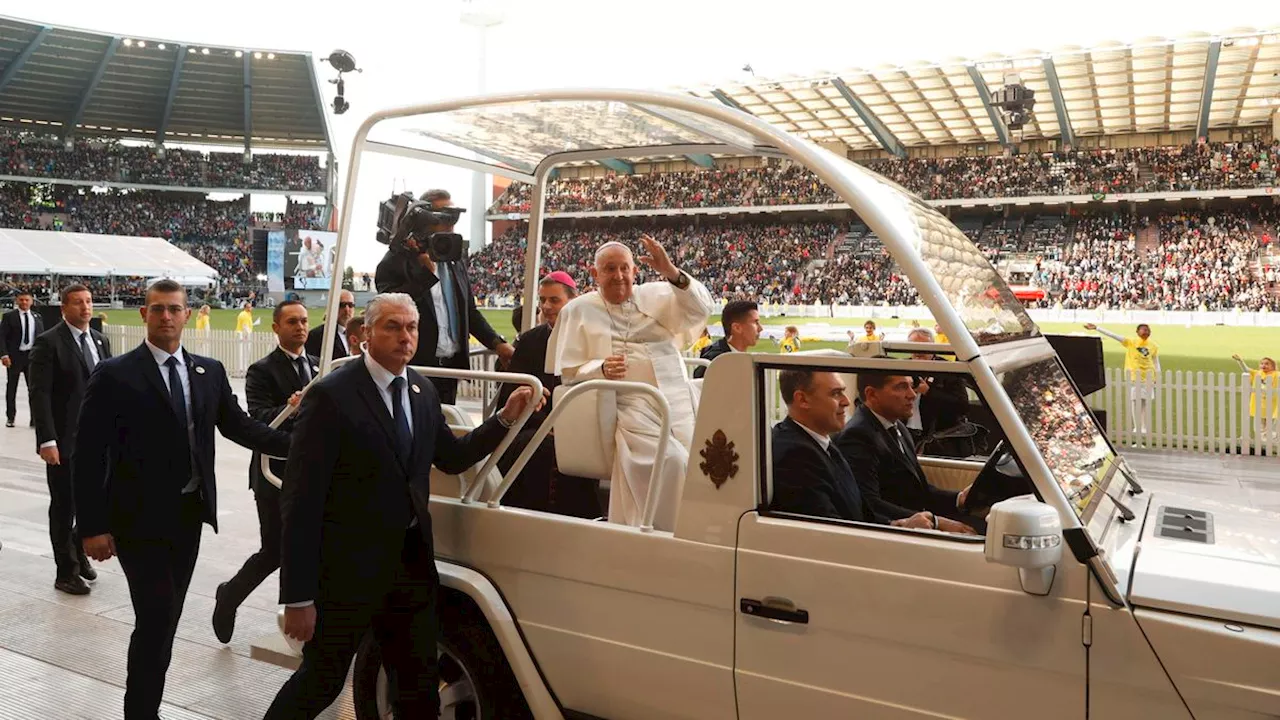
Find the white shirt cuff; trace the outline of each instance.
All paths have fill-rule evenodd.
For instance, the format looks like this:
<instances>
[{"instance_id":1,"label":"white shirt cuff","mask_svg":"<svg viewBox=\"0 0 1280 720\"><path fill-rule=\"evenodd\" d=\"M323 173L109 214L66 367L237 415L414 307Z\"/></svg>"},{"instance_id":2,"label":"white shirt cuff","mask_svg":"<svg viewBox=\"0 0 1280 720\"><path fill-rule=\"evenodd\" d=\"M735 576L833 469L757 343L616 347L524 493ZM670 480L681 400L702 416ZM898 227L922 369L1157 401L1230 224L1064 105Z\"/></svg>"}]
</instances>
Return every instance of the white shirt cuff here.
<instances>
[{"instance_id":1,"label":"white shirt cuff","mask_svg":"<svg viewBox=\"0 0 1280 720\"><path fill-rule=\"evenodd\" d=\"M57 447L57 440L51 440L40 444L39 449L44 449L50 447Z\"/></svg>"},{"instance_id":2,"label":"white shirt cuff","mask_svg":"<svg viewBox=\"0 0 1280 720\"><path fill-rule=\"evenodd\" d=\"M301 608L310 606L314 604L314 601L310 600L306 601L291 603L286 603L284 607L293 608Z\"/></svg>"}]
</instances>

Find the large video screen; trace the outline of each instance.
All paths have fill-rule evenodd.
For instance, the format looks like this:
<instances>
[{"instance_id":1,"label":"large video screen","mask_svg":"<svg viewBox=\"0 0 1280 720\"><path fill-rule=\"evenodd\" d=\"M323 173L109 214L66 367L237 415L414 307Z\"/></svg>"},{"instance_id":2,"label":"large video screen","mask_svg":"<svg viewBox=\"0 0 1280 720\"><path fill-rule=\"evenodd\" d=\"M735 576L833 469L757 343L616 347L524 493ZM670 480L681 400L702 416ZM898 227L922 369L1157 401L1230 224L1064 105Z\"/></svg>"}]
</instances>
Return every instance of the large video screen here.
<instances>
[{"instance_id":1,"label":"large video screen","mask_svg":"<svg viewBox=\"0 0 1280 720\"><path fill-rule=\"evenodd\" d=\"M284 230L284 252L283 271L287 289L330 289L337 234L333 232L289 229Z\"/></svg>"}]
</instances>

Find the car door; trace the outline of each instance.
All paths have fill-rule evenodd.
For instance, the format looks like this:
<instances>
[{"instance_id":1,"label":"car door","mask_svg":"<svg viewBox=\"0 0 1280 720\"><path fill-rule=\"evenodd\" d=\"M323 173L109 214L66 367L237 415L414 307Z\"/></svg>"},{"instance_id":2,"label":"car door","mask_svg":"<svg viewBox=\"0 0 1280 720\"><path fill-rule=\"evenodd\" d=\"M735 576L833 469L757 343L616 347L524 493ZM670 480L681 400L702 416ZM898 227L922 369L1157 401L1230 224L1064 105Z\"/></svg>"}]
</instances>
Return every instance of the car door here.
<instances>
[{"instance_id":1,"label":"car door","mask_svg":"<svg viewBox=\"0 0 1280 720\"><path fill-rule=\"evenodd\" d=\"M740 518L737 549L735 674L740 720L762 720L780 717L837 718L866 717L1083 718L1086 695L1086 656L1081 637L1089 570L1065 554L1049 595L1041 597L1024 593L1014 568L985 563L981 540L929 532L753 512Z\"/></svg>"}]
</instances>

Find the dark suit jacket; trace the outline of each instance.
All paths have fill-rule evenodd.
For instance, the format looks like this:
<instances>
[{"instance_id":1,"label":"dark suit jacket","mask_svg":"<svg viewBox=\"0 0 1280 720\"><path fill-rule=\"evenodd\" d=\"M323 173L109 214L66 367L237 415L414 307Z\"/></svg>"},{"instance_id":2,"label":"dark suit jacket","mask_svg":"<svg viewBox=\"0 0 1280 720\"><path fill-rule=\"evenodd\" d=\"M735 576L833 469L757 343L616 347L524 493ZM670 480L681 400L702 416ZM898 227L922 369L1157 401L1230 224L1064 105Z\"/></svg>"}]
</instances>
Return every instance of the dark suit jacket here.
<instances>
[{"instance_id":1,"label":"dark suit jacket","mask_svg":"<svg viewBox=\"0 0 1280 720\"><path fill-rule=\"evenodd\" d=\"M547 391L551 392L562 383L560 377L546 372L545 368L548 343L553 327L544 323L533 328L517 337L514 344L514 354L507 368L508 372L529 374L538 377ZM543 408L532 415L524 429L536 428L551 413L552 403L550 397ZM500 387L495 406L501 410L518 385L505 383Z\"/></svg>"},{"instance_id":2,"label":"dark suit jacket","mask_svg":"<svg viewBox=\"0 0 1280 720\"><path fill-rule=\"evenodd\" d=\"M292 360L278 347L265 357L250 365L246 372L245 389L249 415L260 422L270 424L286 406L290 396L304 387ZM262 475L260 460L261 454L255 451L252 457L249 473L250 487L255 490L270 482ZM308 352L306 359L313 378L319 376L319 360ZM279 477L283 478L287 467L284 461L271 460L272 471ZM280 427L281 431L290 432L296 419L295 414Z\"/></svg>"},{"instance_id":3,"label":"dark suit jacket","mask_svg":"<svg viewBox=\"0 0 1280 720\"><path fill-rule=\"evenodd\" d=\"M66 462L74 453L78 429L78 418L90 372L71 330L64 322L59 322L53 328L37 337L31 354L30 375L31 380L30 395L31 412L35 423L37 448L46 441L57 441L61 461ZM90 329L90 342L94 343L101 363L111 357L110 344L99 332Z\"/></svg>"},{"instance_id":4,"label":"dark suit jacket","mask_svg":"<svg viewBox=\"0 0 1280 720\"><path fill-rule=\"evenodd\" d=\"M22 327L19 312L16 308L0 316L0 356L5 356L18 351L22 338ZM44 332L43 320L40 314L33 307L29 312L33 327L30 331L32 340Z\"/></svg>"},{"instance_id":5,"label":"dark suit jacket","mask_svg":"<svg viewBox=\"0 0 1280 720\"><path fill-rule=\"evenodd\" d=\"M326 324L321 324L309 332L304 346L307 354L318 358L321 354ZM336 335L337 330L335 330L335 337L331 360L345 357L349 354L341 342Z\"/></svg>"},{"instance_id":6,"label":"dark suit jacket","mask_svg":"<svg viewBox=\"0 0 1280 720\"><path fill-rule=\"evenodd\" d=\"M195 446L189 450L186 429L179 424L170 404L170 395L150 349L145 342L132 351L100 363L90 378L80 413L77 460L72 469L80 536L90 537L106 533L137 538L166 537L179 513L183 486L194 459L202 480L204 521L217 530L214 428L239 445L284 457L290 448L289 435L250 419L240 407L229 385L225 369L218 361L184 352L189 374Z\"/></svg>"},{"instance_id":7,"label":"dark suit jacket","mask_svg":"<svg viewBox=\"0 0 1280 720\"><path fill-rule=\"evenodd\" d=\"M727 338L721 338L702 350L700 354L701 359L712 361L717 357L732 351L728 343ZM705 374L707 368L699 367L694 370L693 375L694 379L702 378Z\"/></svg>"},{"instance_id":8,"label":"dark suit jacket","mask_svg":"<svg viewBox=\"0 0 1280 720\"><path fill-rule=\"evenodd\" d=\"M864 405L858 408L845 428L835 436L834 442L850 465L859 486L879 511L892 519L900 519L924 510L946 517L956 517L958 513L956 506L957 493L929 485L914 453L907 457L892 445L897 442L869 408ZM911 437L905 425L899 421L898 426L908 439Z\"/></svg>"},{"instance_id":9,"label":"dark suit jacket","mask_svg":"<svg viewBox=\"0 0 1280 720\"><path fill-rule=\"evenodd\" d=\"M788 418L775 425L772 431L773 467L773 494L771 508L778 511L859 522L887 523L888 519L879 514L860 489L847 463L840 462L822 449L818 442L793 420Z\"/></svg>"},{"instance_id":10,"label":"dark suit jacket","mask_svg":"<svg viewBox=\"0 0 1280 720\"><path fill-rule=\"evenodd\" d=\"M487 348L493 349L505 340L492 328L476 307L466 260L449 263L455 282L453 287L463 327L454 331L457 350L454 356L442 360L435 357L439 336L439 322L435 315L435 306L431 294L431 288L440 281L437 275L421 265L414 254L388 252L377 266L375 281L379 293L402 292L412 296L419 310L419 340L416 354L410 364L418 366L439 366L466 369L469 365L468 337L473 336Z\"/></svg>"},{"instance_id":11,"label":"dark suit jacket","mask_svg":"<svg viewBox=\"0 0 1280 720\"><path fill-rule=\"evenodd\" d=\"M406 528L416 516L424 542L431 546L432 538L429 510L430 474L432 464L451 474L463 471L494 450L506 432L495 417L458 439L446 425L433 384L411 370L407 372L411 405L414 441L412 458L402 459L395 450L393 420L364 361L354 361L334 371L313 385L303 400L293 434L299 447L307 449L289 456L281 498L282 534L281 604L308 601L369 602L388 592L400 563Z\"/></svg>"},{"instance_id":12,"label":"dark suit jacket","mask_svg":"<svg viewBox=\"0 0 1280 720\"><path fill-rule=\"evenodd\" d=\"M939 430L945 430L956 426L968 411L969 401L964 377L959 375L938 375L930 385L929 391L920 398L920 411L922 428L925 437Z\"/></svg>"}]
</instances>

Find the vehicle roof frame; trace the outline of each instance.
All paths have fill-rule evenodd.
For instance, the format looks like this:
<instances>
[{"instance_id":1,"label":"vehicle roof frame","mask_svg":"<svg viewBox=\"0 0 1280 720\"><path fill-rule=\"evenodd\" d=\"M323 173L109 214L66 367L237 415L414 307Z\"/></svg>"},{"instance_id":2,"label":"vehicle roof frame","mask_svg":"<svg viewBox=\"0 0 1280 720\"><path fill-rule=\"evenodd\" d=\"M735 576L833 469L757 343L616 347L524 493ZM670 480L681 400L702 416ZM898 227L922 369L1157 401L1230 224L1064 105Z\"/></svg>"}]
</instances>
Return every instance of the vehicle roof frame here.
<instances>
[{"instance_id":1,"label":"vehicle roof frame","mask_svg":"<svg viewBox=\"0 0 1280 720\"><path fill-rule=\"evenodd\" d=\"M344 267L357 181L373 127L388 120L494 106L551 102L613 102L649 113L645 106L681 111L743 131L757 141L751 153L785 157L804 166L833 189L877 236L949 338L960 362L966 362L998 421L1008 430L1009 440L1045 499L1058 513L1063 529L1089 537L1012 404L969 329L911 242L921 233L910 216L888 202L875 202L888 192L907 193L901 188L808 141L796 137L748 113L686 94L630 89L579 89L547 90L465 97L386 109L370 114L354 133L344 192L335 267ZM532 307L535 301L547 182L555 166L572 160L634 157L645 152L672 154L672 144L630 148L586 150L547 154L535 169L525 262L525 306ZM337 317L341 274L333 273L327 316ZM334 336L326 333L321 354L322 374L328 372ZM458 158L445 157L435 160L456 166ZM517 171L495 167L495 174L508 175ZM844 168L855 168L855 174L845 175ZM706 130L685 126L705 136ZM663 114L664 121L677 122Z\"/></svg>"}]
</instances>

